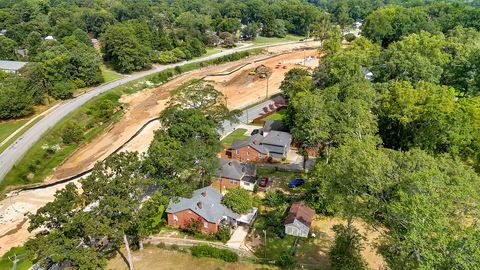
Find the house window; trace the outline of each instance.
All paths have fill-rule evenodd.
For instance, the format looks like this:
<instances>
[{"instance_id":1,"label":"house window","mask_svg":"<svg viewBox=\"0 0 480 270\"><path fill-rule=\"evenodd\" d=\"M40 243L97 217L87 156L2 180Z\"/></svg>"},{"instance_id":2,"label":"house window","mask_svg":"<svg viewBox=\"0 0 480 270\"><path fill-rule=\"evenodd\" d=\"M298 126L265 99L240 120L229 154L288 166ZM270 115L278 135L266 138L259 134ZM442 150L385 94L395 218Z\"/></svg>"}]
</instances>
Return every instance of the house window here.
<instances>
[{"instance_id":1,"label":"house window","mask_svg":"<svg viewBox=\"0 0 480 270\"><path fill-rule=\"evenodd\" d=\"M204 228L207 228L208 230L208 222L204 222Z\"/></svg>"},{"instance_id":2,"label":"house window","mask_svg":"<svg viewBox=\"0 0 480 270\"><path fill-rule=\"evenodd\" d=\"M236 184L236 180L232 180L231 178L230 183L230 184L235 185Z\"/></svg>"},{"instance_id":3,"label":"house window","mask_svg":"<svg viewBox=\"0 0 480 270\"><path fill-rule=\"evenodd\" d=\"M241 154L240 153L239 149L237 149L236 152L237 155Z\"/></svg>"},{"instance_id":4,"label":"house window","mask_svg":"<svg viewBox=\"0 0 480 270\"><path fill-rule=\"evenodd\" d=\"M178 216L175 214L173 214L173 217L174 221L178 221Z\"/></svg>"}]
</instances>

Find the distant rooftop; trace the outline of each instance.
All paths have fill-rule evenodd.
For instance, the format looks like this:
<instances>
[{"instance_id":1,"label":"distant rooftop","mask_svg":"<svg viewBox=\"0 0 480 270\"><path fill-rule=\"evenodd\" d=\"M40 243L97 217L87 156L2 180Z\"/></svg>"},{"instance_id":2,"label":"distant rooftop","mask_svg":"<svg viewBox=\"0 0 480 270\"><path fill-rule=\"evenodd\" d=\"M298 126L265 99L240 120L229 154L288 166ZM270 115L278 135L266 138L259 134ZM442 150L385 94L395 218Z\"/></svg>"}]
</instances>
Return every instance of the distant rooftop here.
<instances>
[{"instance_id":1,"label":"distant rooftop","mask_svg":"<svg viewBox=\"0 0 480 270\"><path fill-rule=\"evenodd\" d=\"M0 60L0 70L11 71L17 71L23 67L28 63L26 62L16 61L12 61Z\"/></svg>"}]
</instances>

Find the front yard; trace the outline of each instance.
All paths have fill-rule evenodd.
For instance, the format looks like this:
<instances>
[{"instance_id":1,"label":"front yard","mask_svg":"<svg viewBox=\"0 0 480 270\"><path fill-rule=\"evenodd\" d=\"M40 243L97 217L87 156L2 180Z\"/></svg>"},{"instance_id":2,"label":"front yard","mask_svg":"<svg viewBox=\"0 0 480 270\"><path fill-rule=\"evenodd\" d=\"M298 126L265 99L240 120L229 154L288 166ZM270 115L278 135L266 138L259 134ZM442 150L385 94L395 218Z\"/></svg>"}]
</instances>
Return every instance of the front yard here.
<instances>
[{"instance_id":1,"label":"front yard","mask_svg":"<svg viewBox=\"0 0 480 270\"><path fill-rule=\"evenodd\" d=\"M277 268L264 265L260 265L247 262L228 263L219 259L207 258L198 258L194 257L188 253L160 248L153 246L146 246L143 251L137 251L133 252L133 257L135 269L140 270L161 270L194 269L212 270L223 269L231 270L238 269L252 270L261 268L262 269L277 269ZM107 269L115 270L128 269L127 265L124 260L119 254L108 262Z\"/></svg>"},{"instance_id":2,"label":"front yard","mask_svg":"<svg viewBox=\"0 0 480 270\"><path fill-rule=\"evenodd\" d=\"M242 128L238 128L232 132L221 141L222 144L231 146L230 145L236 140L243 140L248 138L249 137L244 134L247 132L247 129Z\"/></svg>"}]
</instances>

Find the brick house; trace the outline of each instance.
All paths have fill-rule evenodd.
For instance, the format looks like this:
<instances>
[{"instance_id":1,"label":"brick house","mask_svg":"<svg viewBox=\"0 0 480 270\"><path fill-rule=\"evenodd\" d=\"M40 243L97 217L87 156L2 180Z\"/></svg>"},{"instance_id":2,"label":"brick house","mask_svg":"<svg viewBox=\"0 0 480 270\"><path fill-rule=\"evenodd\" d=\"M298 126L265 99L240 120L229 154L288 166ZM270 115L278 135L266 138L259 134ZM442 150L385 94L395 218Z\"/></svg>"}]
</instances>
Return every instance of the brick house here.
<instances>
[{"instance_id":1,"label":"brick house","mask_svg":"<svg viewBox=\"0 0 480 270\"><path fill-rule=\"evenodd\" d=\"M264 136L256 134L244 140L235 140L227 151L227 157L241 161L260 162L265 162L270 157L277 160L282 160L286 157L292 142L292 137L290 133L275 130L271 130Z\"/></svg>"},{"instance_id":2,"label":"brick house","mask_svg":"<svg viewBox=\"0 0 480 270\"><path fill-rule=\"evenodd\" d=\"M240 187L250 191L253 191L254 186L257 180L256 175L256 168L255 164L247 163L243 163L236 160L220 159L221 168L217 172L217 177L213 180L212 185L213 187L222 192L224 192L229 188L235 188Z\"/></svg>"},{"instance_id":3,"label":"brick house","mask_svg":"<svg viewBox=\"0 0 480 270\"><path fill-rule=\"evenodd\" d=\"M249 213L242 215L236 214L221 203L223 195L210 186L194 191L191 198L179 198L176 200L171 200L166 210L168 223L171 227L183 228L187 226L192 222L197 222L201 231L207 234L216 233L221 225L225 225L250 224L256 216L257 210L256 208L252 208Z\"/></svg>"}]
</instances>

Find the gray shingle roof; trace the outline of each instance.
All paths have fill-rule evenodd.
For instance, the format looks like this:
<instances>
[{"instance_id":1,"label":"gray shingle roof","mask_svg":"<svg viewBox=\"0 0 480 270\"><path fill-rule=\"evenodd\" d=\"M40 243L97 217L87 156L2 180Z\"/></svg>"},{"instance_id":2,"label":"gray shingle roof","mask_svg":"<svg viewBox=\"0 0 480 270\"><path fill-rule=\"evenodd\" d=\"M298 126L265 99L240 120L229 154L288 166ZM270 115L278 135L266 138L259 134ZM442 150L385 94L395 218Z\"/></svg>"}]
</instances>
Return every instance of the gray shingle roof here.
<instances>
[{"instance_id":1,"label":"gray shingle roof","mask_svg":"<svg viewBox=\"0 0 480 270\"><path fill-rule=\"evenodd\" d=\"M268 154L268 150L264 148L261 144L264 138L261 134L256 134L244 140L235 140L230 148L236 150L234 149L239 149L246 146L249 146L261 153L264 154Z\"/></svg>"},{"instance_id":2,"label":"gray shingle roof","mask_svg":"<svg viewBox=\"0 0 480 270\"><path fill-rule=\"evenodd\" d=\"M221 168L218 172L217 170L217 175L226 178L232 179L241 180L246 176L250 176L255 175L256 167L254 164L246 163L242 163L237 160L220 159Z\"/></svg>"},{"instance_id":3,"label":"gray shingle roof","mask_svg":"<svg viewBox=\"0 0 480 270\"><path fill-rule=\"evenodd\" d=\"M15 71L17 71L23 67L27 64L27 62L13 61L0 60L0 70Z\"/></svg>"},{"instance_id":4,"label":"gray shingle roof","mask_svg":"<svg viewBox=\"0 0 480 270\"><path fill-rule=\"evenodd\" d=\"M292 135L286 132L276 131L270 131L267 136L263 139L262 144L274 145L279 146L289 146L292 141Z\"/></svg>"},{"instance_id":5,"label":"gray shingle roof","mask_svg":"<svg viewBox=\"0 0 480 270\"><path fill-rule=\"evenodd\" d=\"M203 218L209 222L214 223L218 223L224 216L236 219L240 216L235 213L222 204L221 203L223 197L222 194L210 186L194 191L191 198L181 198L176 202L171 200L166 211L168 213L175 213L186 210L190 210L196 213ZM201 202L202 207L200 209L198 203ZM205 196L201 193L205 192Z\"/></svg>"}]
</instances>

